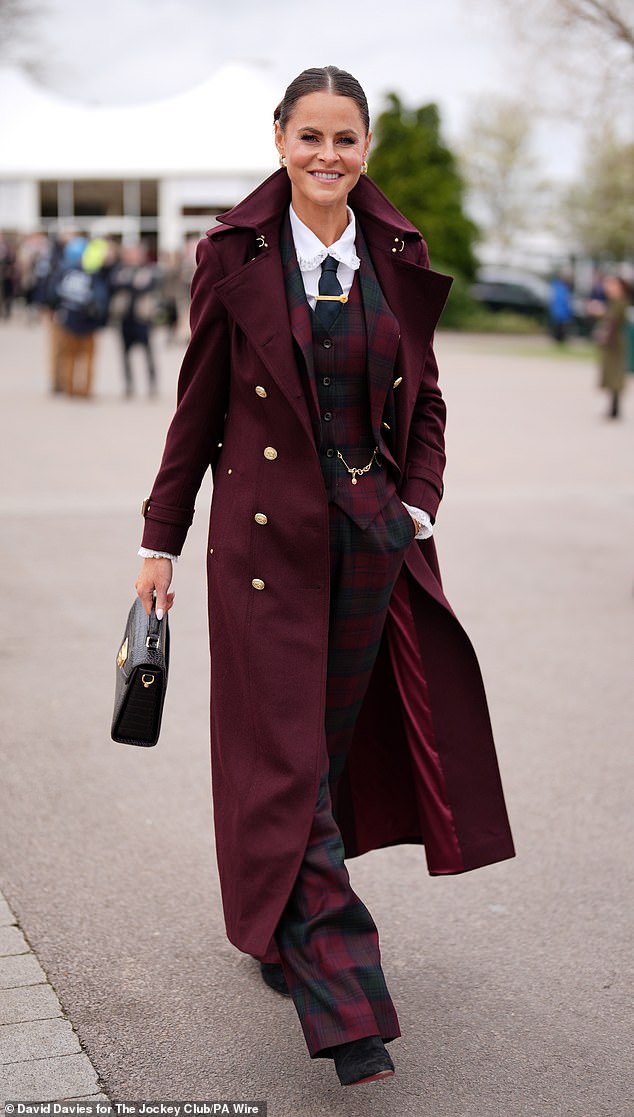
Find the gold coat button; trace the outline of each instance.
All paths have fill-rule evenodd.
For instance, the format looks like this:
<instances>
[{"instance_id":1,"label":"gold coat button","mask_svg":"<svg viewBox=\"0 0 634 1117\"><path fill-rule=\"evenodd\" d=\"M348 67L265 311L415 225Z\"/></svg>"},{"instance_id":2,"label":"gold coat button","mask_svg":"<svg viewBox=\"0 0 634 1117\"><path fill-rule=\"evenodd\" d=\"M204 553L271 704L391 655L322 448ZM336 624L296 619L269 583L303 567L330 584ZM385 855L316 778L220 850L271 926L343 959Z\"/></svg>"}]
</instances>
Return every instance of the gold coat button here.
<instances>
[{"instance_id":1,"label":"gold coat button","mask_svg":"<svg viewBox=\"0 0 634 1117\"><path fill-rule=\"evenodd\" d=\"M402 382L403 377L399 377L393 381L393 389L395 389L399 387Z\"/></svg>"},{"instance_id":2,"label":"gold coat button","mask_svg":"<svg viewBox=\"0 0 634 1117\"><path fill-rule=\"evenodd\" d=\"M266 459L272 461L276 459L278 455L277 451L274 447L268 446L264 449L263 453Z\"/></svg>"},{"instance_id":3,"label":"gold coat button","mask_svg":"<svg viewBox=\"0 0 634 1117\"><path fill-rule=\"evenodd\" d=\"M253 588L256 590L261 591L265 589L265 583L262 579L254 578L251 583Z\"/></svg>"},{"instance_id":4,"label":"gold coat button","mask_svg":"<svg viewBox=\"0 0 634 1117\"><path fill-rule=\"evenodd\" d=\"M256 523L260 525L265 525L269 522L267 516L263 513L257 512L254 517Z\"/></svg>"},{"instance_id":5,"label":"gold coat button","mask_svg":"<svg viewBox=\"0 0 634 1117\"><path fill-rule=\"evenodd\" d=\"M391 428L389 424L387 422L383 421L382 424L382 426L384 429L391 430Z\"/></svg>"},{"instance_id":6,"label":"gold coat button","mask_svg":"<svg viewBox=\"0 0 634 1117\"><path fill-rule=\"evenodd\" d=\"M259 385L255 387L255 391L258 396L263 399L267 397L268 394L266 390L263 386Z\"/></svg>"}]
</instances>

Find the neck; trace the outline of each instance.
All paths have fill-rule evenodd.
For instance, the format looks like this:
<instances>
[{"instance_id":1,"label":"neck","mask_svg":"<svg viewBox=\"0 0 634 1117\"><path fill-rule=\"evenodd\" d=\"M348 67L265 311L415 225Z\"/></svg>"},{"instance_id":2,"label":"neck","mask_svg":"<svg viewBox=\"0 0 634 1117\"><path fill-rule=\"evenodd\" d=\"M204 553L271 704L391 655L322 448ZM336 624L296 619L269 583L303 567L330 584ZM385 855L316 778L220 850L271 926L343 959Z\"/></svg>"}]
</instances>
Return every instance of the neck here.
<instances>
[{"instance_id":1,"label":"neck","mask_svg":"<svg viewBox=\"0 0 634 1117\"><path fill-rule=\"evenodd\" d=\"M315 235L327 247L333 244L341 237L348 225L347 203L345 201L336 210L324 207L307 207L304 203L293 198L293 208L298 217Z\"/></svg>"}]
</instances>

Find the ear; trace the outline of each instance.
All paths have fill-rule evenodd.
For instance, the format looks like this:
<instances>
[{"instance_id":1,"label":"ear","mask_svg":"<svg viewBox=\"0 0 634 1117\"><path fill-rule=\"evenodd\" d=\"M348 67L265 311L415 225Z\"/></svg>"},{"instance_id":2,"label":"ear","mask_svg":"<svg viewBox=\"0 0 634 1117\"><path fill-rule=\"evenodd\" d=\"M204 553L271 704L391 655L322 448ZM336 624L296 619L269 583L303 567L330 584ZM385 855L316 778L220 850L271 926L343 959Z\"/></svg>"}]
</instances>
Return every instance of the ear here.
<instances>
[{"instance_id":1,"label":"ear","mask_svg":"<svg viewBox=\"0 0 634 1117\"><path fill-rule=\"evenodd\" d=\"M366 138L363 156L363 160L367 160L370 147L372 139L372 132L369 132Z\"/></svg>"},{"instance_id":2,"label":"ear","mask_svg":"<svg viewBox=\"0 0 634 1117\"><path fill-rule=\"evenodd\" d=\"M278 120L276 121L274 126L275 130L275 141L276 147L280 155L284 155L284 135Z\"/></svg>"}]
</instances>

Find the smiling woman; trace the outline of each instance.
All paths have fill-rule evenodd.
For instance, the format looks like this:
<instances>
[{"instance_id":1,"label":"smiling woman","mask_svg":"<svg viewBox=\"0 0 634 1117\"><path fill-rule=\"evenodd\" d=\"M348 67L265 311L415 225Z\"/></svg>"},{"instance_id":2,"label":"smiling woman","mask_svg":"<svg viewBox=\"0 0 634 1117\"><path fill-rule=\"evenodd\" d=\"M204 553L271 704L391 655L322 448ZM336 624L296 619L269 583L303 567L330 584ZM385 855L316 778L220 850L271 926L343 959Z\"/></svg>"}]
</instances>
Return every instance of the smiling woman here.
<instances>
[{"instance_id":1,"label":"smiling woman","mask_svg":"<svg viewBox=\"0 0 634 1117\"><path fill-rule=\"evenodd\" d=\"M342 235L348 224L347 198L362 172L367 171L367 157L371 140L368 124L367 106L359 98L341 94L337 88L291 96L291 103L276 111L275 127L276 143L282 165L286 167L292 186L292 203L295 213L325 245L333 244Z\"/></svg>"},{"instance_id":2,"label":"smiling woman","mask_svg":"<svg viewBox=\"0 0 634 1117\"><path fill-rule=\"evenodd\" d=\"M351 888L343 857L405 842L424 843L430 873L458 873L514 855L484 693L474 651L444 596L431 535L443 490L445 406L440 392L431 338L452 281L430 271L423 237L364 174L371 138L365 94L353 76L332 66L304 71L292 82L275 114L275 141L283 166L237 206L201 241L192 289L192 339L181 370L178 401L158 475L147 502L138 591L149 613L155 592L157 613L172 607L171 559L182 550L203 475L210 464L214 477L207 565L212 666L211 742L216 844L227 934L237 947L256 958L267 986L293 997L311 1057L331 1058L343 1086L390 1077L395 1068L384 1044L401 1034L381 965L377 930L369 912Z\"/></svg>"}]
</instances>

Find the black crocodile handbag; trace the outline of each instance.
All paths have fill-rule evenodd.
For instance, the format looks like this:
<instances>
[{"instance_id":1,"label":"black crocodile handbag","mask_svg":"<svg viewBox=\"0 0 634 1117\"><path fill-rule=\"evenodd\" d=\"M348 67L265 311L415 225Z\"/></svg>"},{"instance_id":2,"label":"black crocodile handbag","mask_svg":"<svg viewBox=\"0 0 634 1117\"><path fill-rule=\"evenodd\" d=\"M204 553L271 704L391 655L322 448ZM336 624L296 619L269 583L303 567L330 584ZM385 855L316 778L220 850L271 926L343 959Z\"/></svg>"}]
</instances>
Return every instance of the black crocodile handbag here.
<instances>
[{"instance_id":1,"label":"black crocodile handbag","mask_svg":"<svg viewBox=\"0 0 634 1117\"><path fill-rule=\"evenodd\" d=\"M169 653L169 629L167 612L159 622L153 604L151 614L147 616L141 600L137 597L130 610L122 642L116 659L116 683L111 735L116 742L149 747L156 744L159 736L168 675Z\"/></svg>"}]
</instances>

